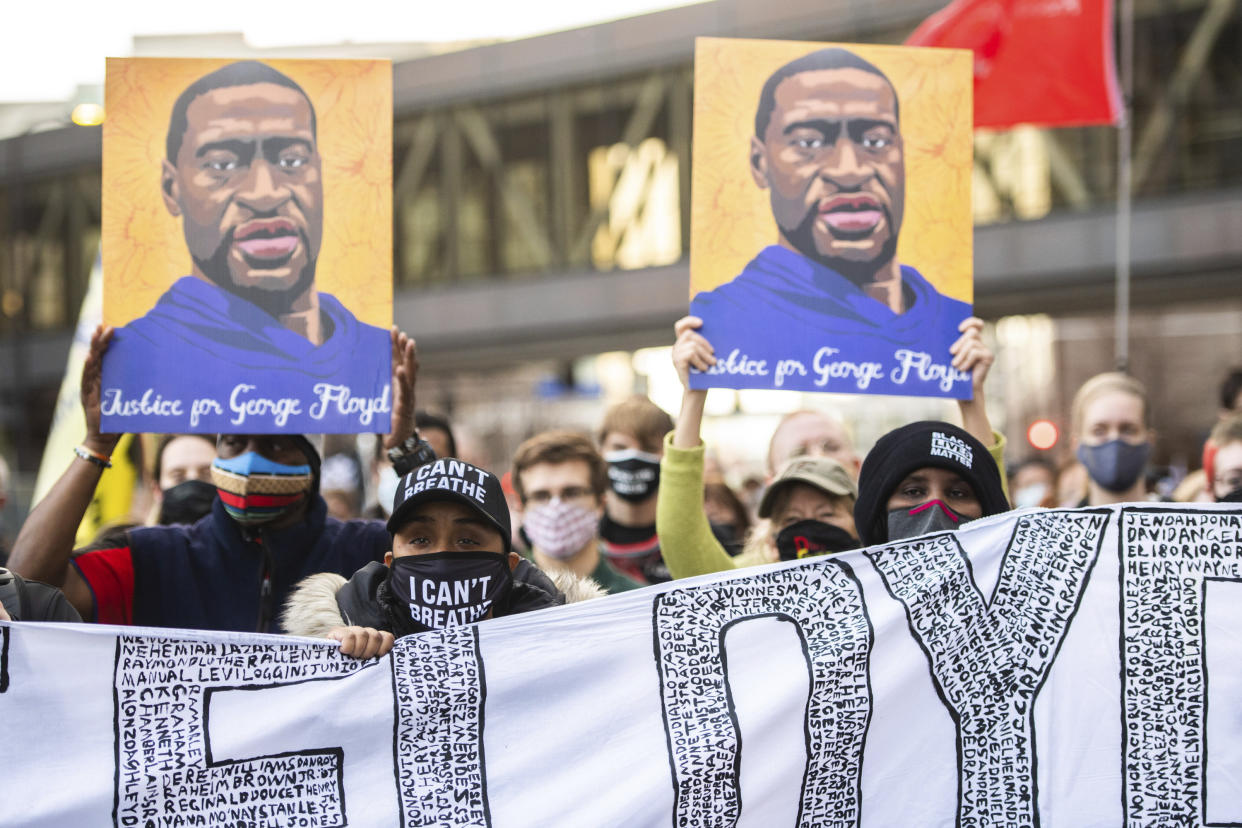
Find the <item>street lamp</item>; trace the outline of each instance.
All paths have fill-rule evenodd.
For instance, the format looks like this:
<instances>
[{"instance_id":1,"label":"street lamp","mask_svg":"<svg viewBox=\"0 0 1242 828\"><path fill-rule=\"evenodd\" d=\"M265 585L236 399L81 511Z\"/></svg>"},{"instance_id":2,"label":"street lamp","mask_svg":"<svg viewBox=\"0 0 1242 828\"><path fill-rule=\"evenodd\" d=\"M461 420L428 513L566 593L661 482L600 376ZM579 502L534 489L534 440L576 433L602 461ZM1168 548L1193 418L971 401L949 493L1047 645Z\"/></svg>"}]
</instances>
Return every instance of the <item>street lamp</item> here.
<instances>
[{"instance_id":1,"label":"street lamp","mask_svg":"<svg viewBox=\"0 0 1242 828\"><path fill-rule=\"evenodd\" d=\"M97 126L103 123L105 111L103 106L94 102L83 102L77 104L72 110L70 118L75 125L82 126Z\"/></svg>"}]
</instances>

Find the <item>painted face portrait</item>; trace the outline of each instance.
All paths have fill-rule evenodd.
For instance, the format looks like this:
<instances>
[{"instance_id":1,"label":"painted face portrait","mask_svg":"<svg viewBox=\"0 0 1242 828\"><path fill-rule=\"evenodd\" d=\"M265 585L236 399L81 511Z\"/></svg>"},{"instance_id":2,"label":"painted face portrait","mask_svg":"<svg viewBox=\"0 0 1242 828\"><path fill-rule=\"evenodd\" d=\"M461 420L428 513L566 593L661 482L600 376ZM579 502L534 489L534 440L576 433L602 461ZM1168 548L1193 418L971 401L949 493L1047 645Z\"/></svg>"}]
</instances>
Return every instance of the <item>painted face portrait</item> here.
<instances>
[{"instance_id":1,"label":"painted face portrait","mask_svg":"<svg viewBox=\"0 0 1242 828\"><path fill-rule=\"evenodd\" d=\"M952 349L970 312L972 230L969 199L972 156L970 52L889 46L701 38L696 43L690 261L690 314L703 320L699 332L713 347L717 363L689 377L690 388L714 387L969 398L970 374L952 367ZM856 470L858 461L849 448L818 446Z\"/></svg>"},{"instance_id":2,"label":"painted face portrait","mask_svg":"<svg viewBox=\"0 0 1242 828\"><path fill-rule=\"evenodd\" d=\"M877 271L893 262L904 211L905 170L896 91L880 73L851 66L839 68L802 71L784 78L776 85L764 129L751 140L751 169L756 185L768 190L772 211L784 244L860 284L873 280ZM756 125L760 126L765 107L762 102Z\"/></svg>"},{"instance_id":3,"label":"painted face portrait","mask_svg":"<svg viewBox=\"0 0 1242 828\"><path fill-rule=\"evenodd\" d=\"M184 130L175 148L176 114L170 127L169 156L163 163L162 188L167 210L182 219L184 236L196 274L276 315L292 312L312 287L323 231L323 200L321 162L317 147L315 116L310 102L302 91L273 81L213 88L193 98L184 112Z\"/></svg>"},{"instance_id":4,"label":"painted face portrait","mask_svg":"<svg viewBox=\"0 0 1242 828\"><path fill-rule=\"evenodd\" d=\"M104 272L103 321L116 329L101 371L101 421L117 432L206 433L347 433L385 428L392 398L391 157L392 70L387 61L319 60L230 61L212 58L116 58L108 61L105 95L109 112L105 135L101 256ZM332 204L331 225L324 227L325 202Z\"/></svg>"}]
</instances>

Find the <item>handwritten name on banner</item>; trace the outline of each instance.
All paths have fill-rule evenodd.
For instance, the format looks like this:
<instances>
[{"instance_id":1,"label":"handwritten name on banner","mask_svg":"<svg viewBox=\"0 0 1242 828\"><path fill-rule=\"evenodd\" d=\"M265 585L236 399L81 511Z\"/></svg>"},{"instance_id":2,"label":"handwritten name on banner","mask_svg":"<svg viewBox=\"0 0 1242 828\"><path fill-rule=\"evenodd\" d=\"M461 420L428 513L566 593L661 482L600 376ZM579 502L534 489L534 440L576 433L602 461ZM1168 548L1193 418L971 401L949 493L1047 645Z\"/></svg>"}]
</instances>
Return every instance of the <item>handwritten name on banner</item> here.
<instances>
[{"instance_id":1,"label":"handwritten name on banner","mask_svg":"<svg viewBox=\"0 0 1242 828\"><path fill-rule=\"evenodd\" d=\"M732 825L1191 826L1242 823L1242 558L1242 509L1153 505L1013 513L970 524L963 529L837 555L666 584L604 599L407 637L384 659L362 663L340 656L331 645L267 636L66 625L0 624L0 749L9 760L0 781L0 824L158 826L238 824L284 826Z\"/></svg>"}]
</instances>

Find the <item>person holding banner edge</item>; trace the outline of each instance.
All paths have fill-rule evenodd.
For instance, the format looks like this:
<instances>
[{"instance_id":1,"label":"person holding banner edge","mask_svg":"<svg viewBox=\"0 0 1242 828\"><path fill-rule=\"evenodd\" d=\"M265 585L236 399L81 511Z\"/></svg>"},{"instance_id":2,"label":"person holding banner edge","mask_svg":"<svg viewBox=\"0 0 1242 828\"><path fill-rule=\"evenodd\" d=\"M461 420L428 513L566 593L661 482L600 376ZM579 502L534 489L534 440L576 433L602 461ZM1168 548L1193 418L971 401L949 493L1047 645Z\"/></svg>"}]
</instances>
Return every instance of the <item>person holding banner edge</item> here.
<instances>
[{"instance_id":1,"label":"person holding banner edge","mask_svg":"<svg viewBox=\"0 0 1242 828\"><path fill-rule=\"evenodd\" d=\"M300 583L285 606L281 624L289 634L339 639L342 654L364 659L387 654L396 638L433 629L442 629L592 598L605 594L593 580L566 571L546 573L512 549L510 513L499 479L489 472L457 459L439 459L405 475L399 482L387 527L393 542L382 563L369 563L347 580L334 572L312 575Z\"/></svg>"},{"instance_id":2,"label":"person holding banner edge","mask_svg":"<svg viewBox=\"0 0 1242 828\"><path fill-rule=\"evenodd\" d=\"M276 628L275 612L298 579L317 571L333 571L348 576L368 561L380 560L389 547L389 535L378 521L337 521L326 516L326 506L317 492L318 452L302 435L223 435L218 441L212 479L230 496L215 499L212 513L193 526L144 527L129 531L126 545L108 549L82 550L72 557L74 534L119 435L100 432L100 366L113 329L101 325L93 334L82 374L82 401L88 430L69 467L29 516L15 544L10 562L17 573L58 586L83 617L106 623L265 632ZM393 395L392 430L383 440L393 453L415 453L414 387L418 364L413 340L393 327L390 335Z\"/></svg>"},{"instance_id":3,"label":"person holding banner edge","mask_svg":"<svg viewBox=\"0 0 1242 828\"><path fill-rule=\"evenodd\" d=\"M667 438L661 472L660 501L657 520L666 560L675 579L781 560L777 543L784 516L777 515L761 538L753 538L742 555L732 559L717 542L703 534L700 518L690 501L701 502L703 450L700 429L707 390L689 388L690 369L707 370L717 361L712 344L698 331L703 321L695 316L685 316L675 324L674 364L683 385L683 400L674 431ZM957 401L966 430L941 424L977 446L994 470L1003 464L1004 437L992 430L983 399L984 382L994 358L982 339L982 320L972 316L961 323L961 335L951 348L955 368L972 375L973 399ZM847 527L865 546L878 541L874 532L865 530L860 522L856 504L851 502L854 512ZM991 477L986 477L987 509L994 510L998 507L989 490L996 488L1005 508L1009 508L1000 473L993 487ZM828 500L835 492L821 484L812 483L829 512ZM819 522L845 528L845 521L816 515ZM827 458L813 458L836 467L848 478L848 469ZM861 496L868 464L864 459L858 492ZM876 478L874 462L865 482L869 483ZM765 494L764 501L771 505L772 498ZM887 502L892 489L883 494ZM980 434L988 438L986 443L979 439ZM799 462L796 457L786 467Z\"/></svg>"}]
</instances>

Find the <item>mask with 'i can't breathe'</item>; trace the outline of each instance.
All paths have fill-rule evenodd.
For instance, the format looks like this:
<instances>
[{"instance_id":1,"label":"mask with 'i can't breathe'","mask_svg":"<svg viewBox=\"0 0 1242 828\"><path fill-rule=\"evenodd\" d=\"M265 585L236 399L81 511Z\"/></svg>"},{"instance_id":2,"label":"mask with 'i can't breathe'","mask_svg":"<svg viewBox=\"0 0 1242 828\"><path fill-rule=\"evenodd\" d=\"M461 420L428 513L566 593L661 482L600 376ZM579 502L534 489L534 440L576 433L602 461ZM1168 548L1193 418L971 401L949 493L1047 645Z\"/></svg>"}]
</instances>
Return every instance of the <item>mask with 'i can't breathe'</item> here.
<instances>
[{"instance_id":1,"label":"mask with 'i can't breathe'","mask_svg":"<svg viewBox=\"0 0 1242 828\"><path fill-rule=\"evenodd\" d=\"M463 625L483 620L505 601L513 585L507 554L484 551L447 551L428 554L402 556L393 559L390 566L389 589L397 606L408 608L412 629L417 632Z\"/></svg>"}]
</instances>

